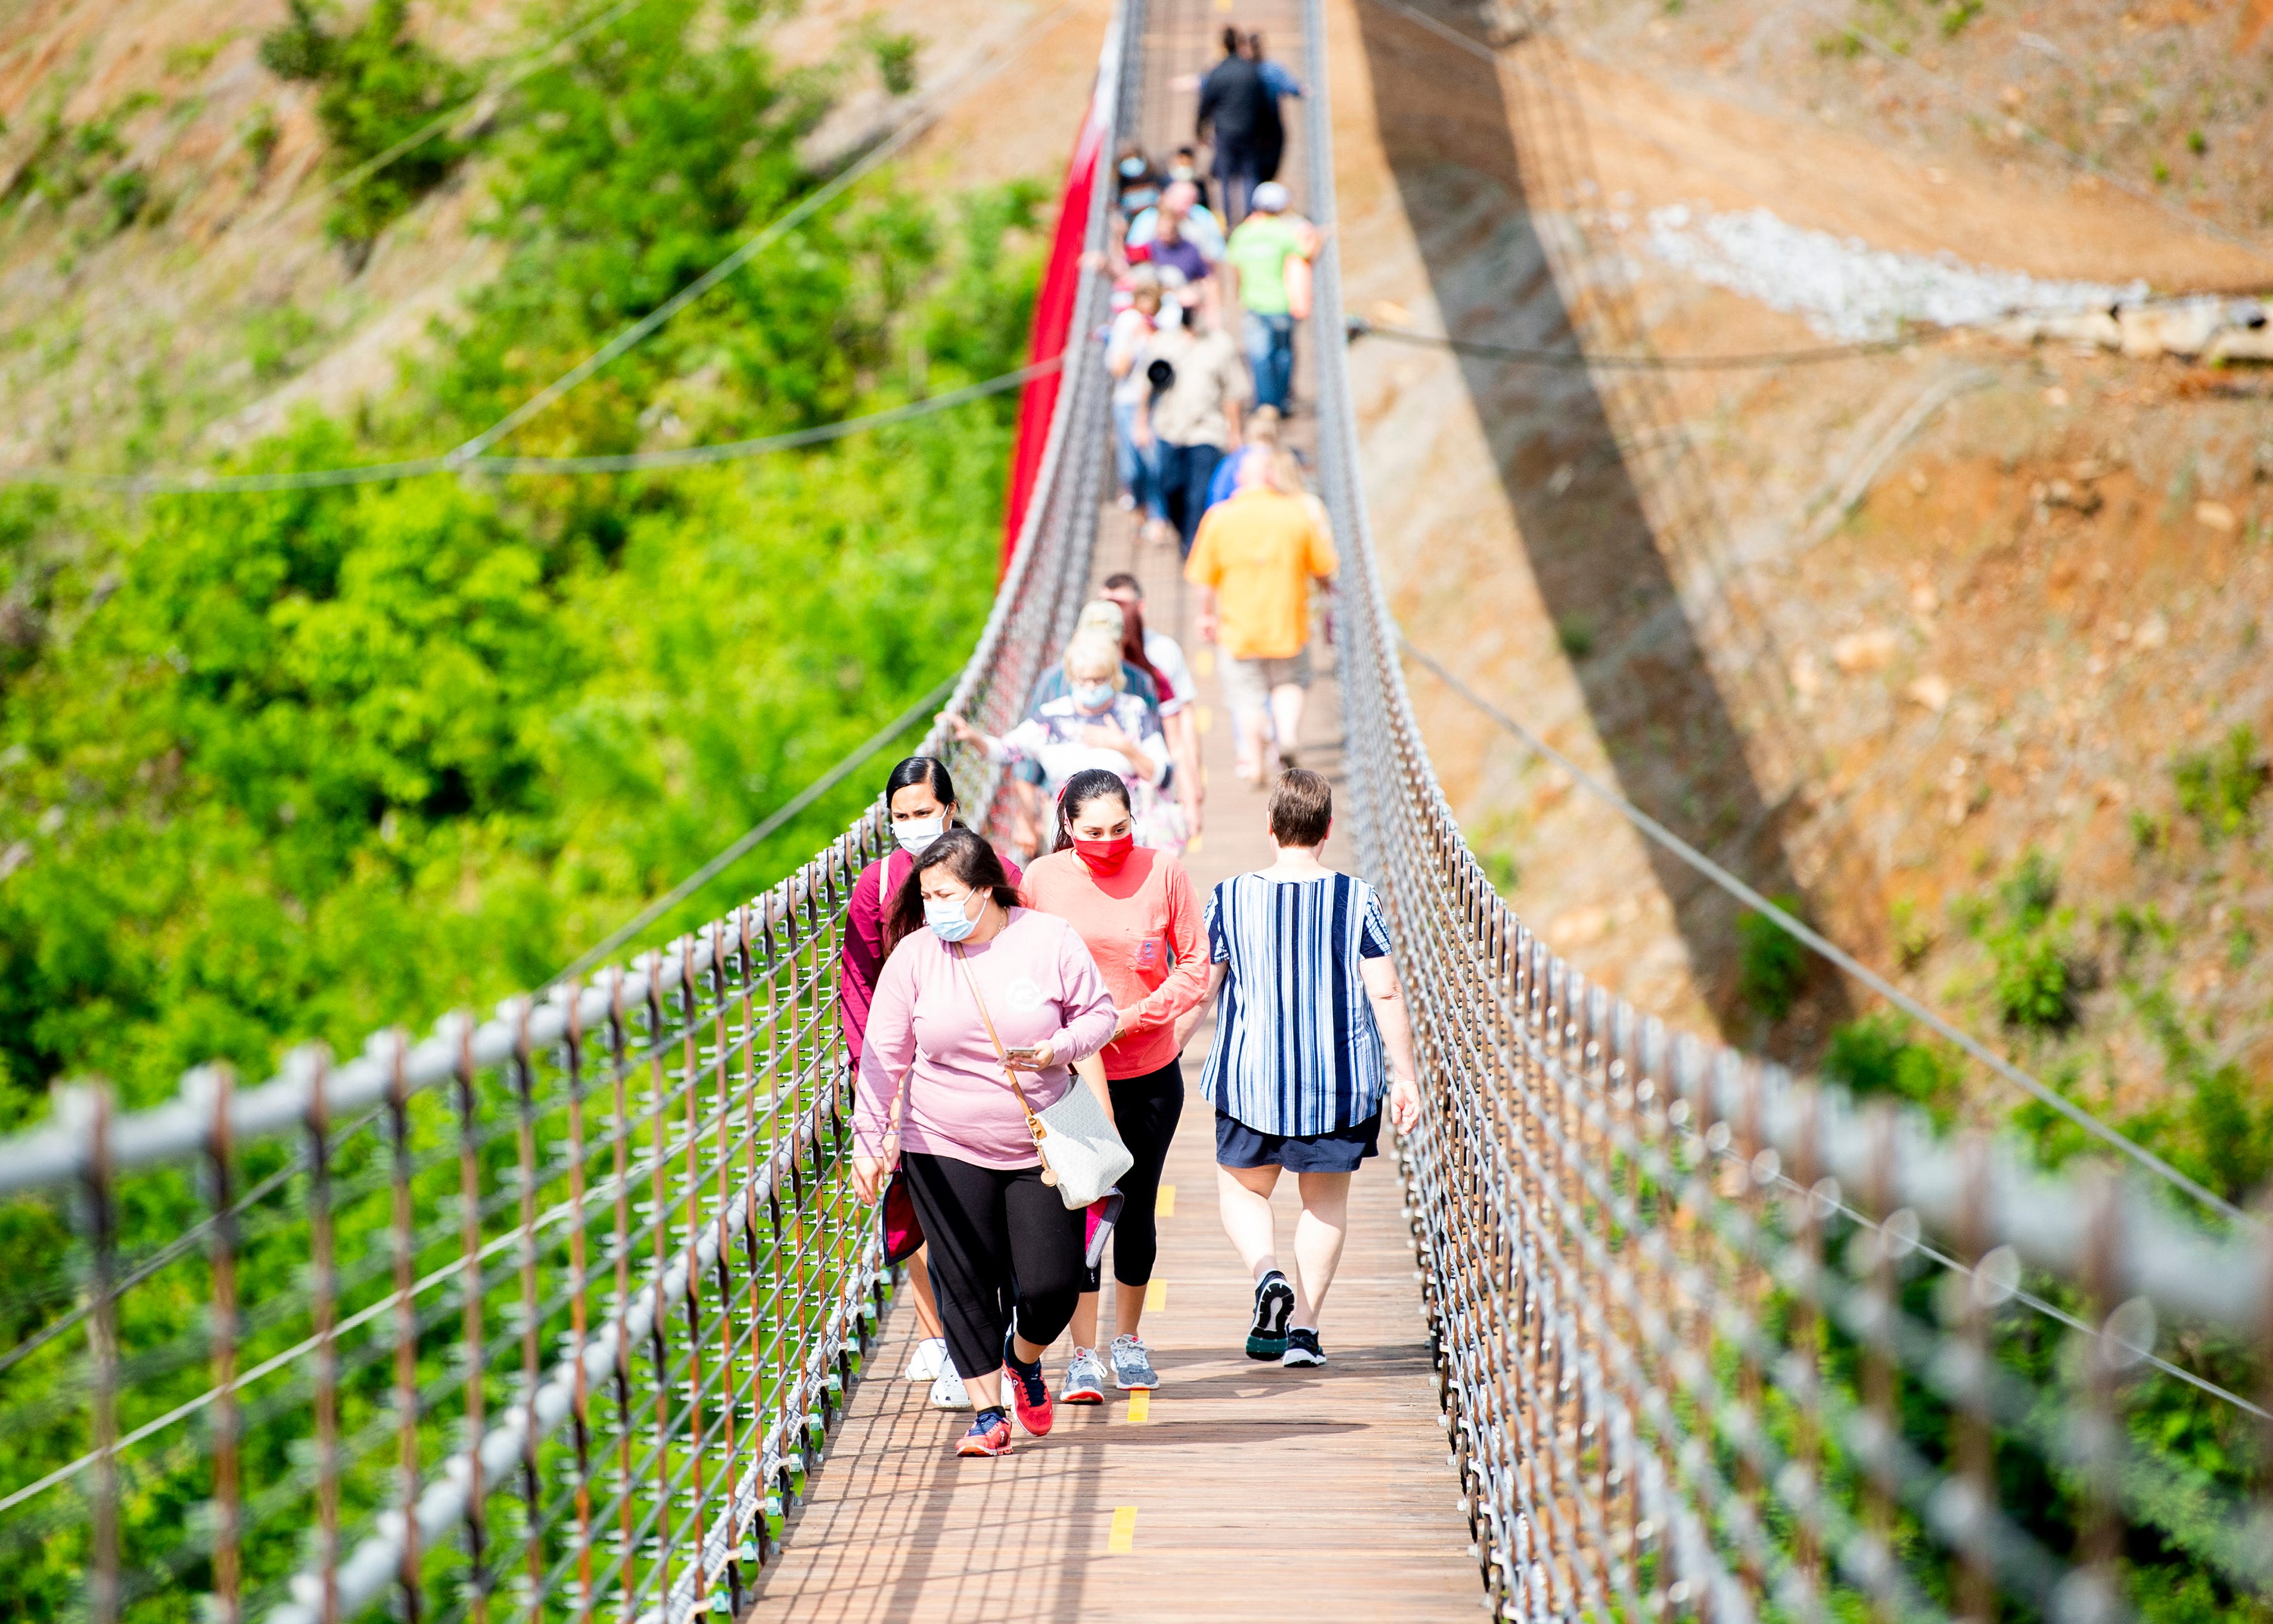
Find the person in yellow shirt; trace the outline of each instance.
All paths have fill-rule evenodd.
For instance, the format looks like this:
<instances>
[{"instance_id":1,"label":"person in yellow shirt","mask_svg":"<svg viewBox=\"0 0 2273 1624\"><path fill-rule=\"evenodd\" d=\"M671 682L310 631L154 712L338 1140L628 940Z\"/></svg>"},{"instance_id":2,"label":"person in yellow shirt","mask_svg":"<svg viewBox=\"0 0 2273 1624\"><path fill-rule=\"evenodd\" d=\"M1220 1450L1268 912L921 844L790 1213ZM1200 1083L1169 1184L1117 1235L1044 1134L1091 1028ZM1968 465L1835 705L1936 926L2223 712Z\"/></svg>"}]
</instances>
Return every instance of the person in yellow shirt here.
<instances>
[{"instance_id":1,"label":"person in yellow shirt","mask_svg":"<svg viewBox=\"0 0 2273 1624\"><path fill-rule=\"evenodd\" d=\"M1309 583L1332 581L1339 565L1318 504L1275 486L1272 459L1257 457L1243 462L1234 495L1206 511L1187 563L1186 579L1199 590L1197 630L1220 650L1222 699L1233 713L1239 776L1262 787L1269 733L1275 727L1279 766L1293 768L1307 688L1311 684Z\"/></svg>"}]
</instances>

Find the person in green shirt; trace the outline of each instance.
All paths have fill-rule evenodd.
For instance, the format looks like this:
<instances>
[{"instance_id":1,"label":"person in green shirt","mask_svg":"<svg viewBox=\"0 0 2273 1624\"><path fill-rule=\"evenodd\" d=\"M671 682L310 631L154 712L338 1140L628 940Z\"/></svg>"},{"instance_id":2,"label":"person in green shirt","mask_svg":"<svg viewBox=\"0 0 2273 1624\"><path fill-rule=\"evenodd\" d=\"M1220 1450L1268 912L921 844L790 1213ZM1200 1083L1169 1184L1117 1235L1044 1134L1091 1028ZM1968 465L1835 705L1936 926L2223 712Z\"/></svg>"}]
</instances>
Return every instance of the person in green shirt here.
<instances>
[{"instance_id":1,"label":"person in green shirt","mask_svg":"<svg viewBox=\"0 0 2273 1624\"><path fill-rule=\"evenodd\" d=\"M1306 222L1288 212L1289 196L1284 184L1269 181L1255 188L1249 214L1229 237L1223 262L1234 276L1238 299L1243 312L1242 345L1254 377L1257 403L1286 411L1294 369L1294 289L1290 285L1289 266L1301 260L1304 271L1317 246L1317 231Z\"/></svg>"}]
</instances>

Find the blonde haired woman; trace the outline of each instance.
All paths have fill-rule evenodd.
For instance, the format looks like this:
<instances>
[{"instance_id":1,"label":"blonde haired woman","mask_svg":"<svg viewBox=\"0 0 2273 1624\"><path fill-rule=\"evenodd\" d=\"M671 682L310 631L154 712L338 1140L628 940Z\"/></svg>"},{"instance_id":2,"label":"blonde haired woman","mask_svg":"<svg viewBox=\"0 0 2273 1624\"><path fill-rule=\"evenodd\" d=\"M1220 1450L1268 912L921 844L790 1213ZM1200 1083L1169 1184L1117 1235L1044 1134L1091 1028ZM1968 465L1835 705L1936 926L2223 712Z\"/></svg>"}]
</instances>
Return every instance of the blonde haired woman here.
<instances>
[{"instance_id":1,"label":"blonde haired woman","mask_svg":"<svg viewBox=\"0 0 2273 1624\"><path fill-rule=\"evenodd\" d=\"M1001 738L980 733L958 716L943 718L960 740L982 745L995 763L1036 762L1043 771L1045 793L1053 800L1072 775L1094 767L1116 772L1129 787L1140 843L1173 851L1182 850L1184 825L1181 812L1159 793L1171 759L1156 710L1129 690L1120 643L1098 629L1079 632L1068 646L1063 661L1067 690L1037 704L1026 718Z\"/></svg>"}]
</instances>

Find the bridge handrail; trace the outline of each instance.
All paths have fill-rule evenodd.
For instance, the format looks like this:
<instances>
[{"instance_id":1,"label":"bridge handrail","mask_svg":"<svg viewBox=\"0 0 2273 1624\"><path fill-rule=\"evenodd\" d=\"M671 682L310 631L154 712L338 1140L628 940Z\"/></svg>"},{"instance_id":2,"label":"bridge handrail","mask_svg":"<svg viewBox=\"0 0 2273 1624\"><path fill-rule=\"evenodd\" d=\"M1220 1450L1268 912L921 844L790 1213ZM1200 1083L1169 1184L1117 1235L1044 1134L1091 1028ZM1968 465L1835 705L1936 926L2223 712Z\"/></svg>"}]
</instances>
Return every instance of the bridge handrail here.
<instances>
[{"instance_id":1,"label":"bridge handrail","mask_svg":"<svg viewBox=\"0 0 2273 1624\"><path fill-rule=\"evenodd\" d=\"M844 1179L850 1076L837 1026L836 959L852 879L890 844L881 796L826 847L745 906L627 964L503 1003L491 1019L446 1015L425 1040L388 1028L345 1061L307 1047L256 1087L199 1067L165 1105L123 1115L103 1088L61 1089L49 1123L0 1142L0 1198L67 1199L75 1219L86 1350L49 1337L0 1363L0 1426L86 1422L94 1447L29 1484L0 1485L0 1541L61 1538L83 1551L88 1617L106 1624L148 1597L195 1579L214 1617L327 1624L399 1588L411 1608L458 1590L476 1617L493 1594L531 1607L674 1624L730 1597L735 1613L859 1370L888 1286L875 1219ZM1064 373L1016 553L946 708L998 734L1015 723L1084 598L1099 504L1109 382L1091 334L1104 318L1106 283L1085 273L1070 316ZM1114 138L1130 99L1126 4L1108 26L1091 117L1103 125L1084 241L1104 248ZM1007 832L1003 771L934 726L919 748L949 759L981 827ZM120 1252L121 1208L178 1212L180 1238L138 1260ZM296 1460L272 1482L248 1470L259 1452ZM360 1223L364 1256L338 1255L346 1218ZM196 1516L149 1510L206 1496Z\"/></svg>"},{"instance_id":2,"label":"bridge handrail","mask_svg":"<svg viewBox=\"0 0 2273 1624\"><path fill-rule=\"evenodd\" d=\"M1430 763L1405 685L1397 630L1361 486L1334 213L1332 106L1321 0L1305 0L1308 189L1327 243L1316 267L1313 320L1319 371L1319 482L1346 566L1337 616L1353 819L1363 869L1382 892L1416 1034L1425 1115L1399 1151L1452 1438L1487 1587L1509 1618L1702 1612L1725 1624L1776 1608L1817 1619L1840 1586L1891 1615L1942 1616L1926 1597L1951 1590L1972 1617L1999 1590L2072 1622L2120 1616L2112 1531L2133 1519L2181 1544L2224 1583L2273 1586L2273 1517L2134 1446L2122 1429L2126 1394L2164 1326L2224 1335L2262 1359L2273 1336L2273 1241L2256 1234L2207 1234L2139 1184L2102 1169L2047 1175L2004 1139L1939 1133L1924 1114L1865 1104L1647 1016L1556 955L1503 900L1465 839ZM1998 1505L1991 1458L2018 1441L2078 1481L2087 1533L2072 1562L2050 1553ZM1993 1372L2000 1308L2021 1301L2084 1330L2071 1411L2033 1414L2044 1391ZM1907 1380L1951 1416L1956 1470L1924 1458L1902 1438L1894 1395ZM1906 1271L1929 1259L1961 1284L1944 1325L1919 1322L1900 1297ZM1816 1342L1835 1335L1860 1346L1860 1387L1825 1373ZM2024 1273L2081 1302L2080 1317L2022 1288ZM1830 1259L1843 1229L1852 1282ZM1925 1536L1899 1558L1896 1528ZM2213 1384L2220 1401L2265 1413Z\"/></svg>"}]
</instances>

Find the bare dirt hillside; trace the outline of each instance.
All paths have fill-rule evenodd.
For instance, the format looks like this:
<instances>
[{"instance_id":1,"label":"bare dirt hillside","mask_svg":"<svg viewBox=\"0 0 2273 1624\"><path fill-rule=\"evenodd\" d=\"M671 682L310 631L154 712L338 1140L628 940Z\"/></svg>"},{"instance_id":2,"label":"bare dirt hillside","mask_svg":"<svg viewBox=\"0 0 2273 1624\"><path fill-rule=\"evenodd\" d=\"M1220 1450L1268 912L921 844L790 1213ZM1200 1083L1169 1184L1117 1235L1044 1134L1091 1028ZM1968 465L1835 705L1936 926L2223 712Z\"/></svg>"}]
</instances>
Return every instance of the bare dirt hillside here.
<instances>
[{"instance_id":1,"label":"bare dirt hillside","mask_svg":"<svg viewBox=\"0 0 2273 1624\"><path fill-rule=\"evenodd\" d=\"M0 373L11 410L0 417L0 462L102 467L195 457L276 429L301 402L337 411L391 386L404 357L425 342L429 323L496 268L491 245L474 230L488 194L476 161L386 229L359 266L326 237L325 143L308 86L279 79L259 61L259 39L286 20L283 0L0 0ZM901 0L887 4L817 0L761 18L769 45L783 61L830 73L839 106L814 138L817 157L856 147L936 89L953 97L949 117L911 155L917 172L949 189L1021 175L1054 176L1086 98L1107 5ZM553 36L529 29L526 7L487 0L413 7L414 35L451 62L500 68ZM912 91L896 96L884 85L867 43L880 34L913 38ZM973 109L953 87L1007 49L1017 53ZM545 26L563 32L603 7L566 8Z\"/></svg>"},{"instance_id":2,"label":"bare dirt hillside","mask_svg":"<svg viewBox=\"0 0 2273 1624\"><path fill-rule=\"evenodd\" d=\"M1677 372L1550 369L1368 338L1354 351L1373 515L1407 630L1489 696L1765 891L1793 896L1833 934L1938 1004L2130 1111L2161 1097L2180 1064L2239 1064L2263 1092L2273 1062L2262 755L2273 719L2262 622L2273 602L2273 381L2258 373L1956 335L1817 365ZM2054 5L2008 21L1894 5L1576 6L1536 33L1502 8L1356 1L1332 8L1344 253L1354 311L1379 321L1517 347L1692 356L1822 348L1841 312L1809 306L1811 281L1886 264L1910 274L2013 274L2168 289L2255 287L2273 278L2273 239L2260 212L2266 39L2236 13L2113 20ZM1580 965L1654 1009L1808 1059L1858 1005L1832 978L1816 977L1779 1022L1744 991L1737 912L1418 668L1411 680L1441 772L1474 837L1512 862L1519 911ZM1763 222L1758 263L1698 272L1699 224ZM1917 67L1849 51L1827 16L1902 35ZM2076 142L2105 176L2037 154L2005 117ZM2007 1018L2029 953L2047 996L2040 1018Z\"/></svg>"}]
</instances>

